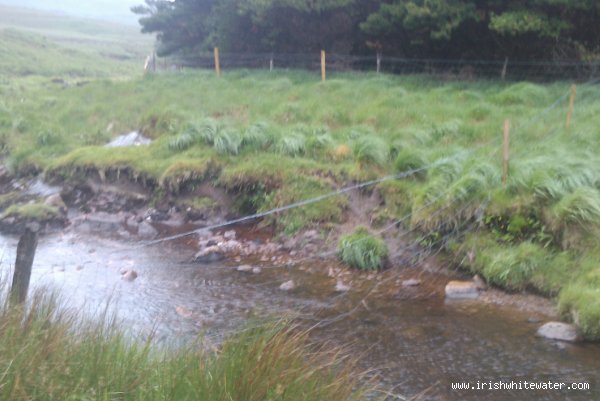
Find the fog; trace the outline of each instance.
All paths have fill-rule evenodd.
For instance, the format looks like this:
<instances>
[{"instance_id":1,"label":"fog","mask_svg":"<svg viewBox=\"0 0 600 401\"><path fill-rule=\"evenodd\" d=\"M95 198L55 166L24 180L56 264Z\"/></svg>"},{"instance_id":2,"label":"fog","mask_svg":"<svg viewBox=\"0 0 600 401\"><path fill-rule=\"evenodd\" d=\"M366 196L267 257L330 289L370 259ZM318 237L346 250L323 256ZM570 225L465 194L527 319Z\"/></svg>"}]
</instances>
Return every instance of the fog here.
<instances>
[{"instance_id":1,"label":"fog","mask_svg":"<svg viewBox=\"0 0 600 401\"><path fill-rule=\"evenodd\" d=\"M135 24L137 20L137 16L130 11L131 6L135 5L142 4L144 0L87 0L83 1L79 0L53 0L49 1L43 0L0 0L0 4L5 4L17 7L23 7L51 11L64 14L100 19L129 24Z\"/></svg>"}]
</instances>

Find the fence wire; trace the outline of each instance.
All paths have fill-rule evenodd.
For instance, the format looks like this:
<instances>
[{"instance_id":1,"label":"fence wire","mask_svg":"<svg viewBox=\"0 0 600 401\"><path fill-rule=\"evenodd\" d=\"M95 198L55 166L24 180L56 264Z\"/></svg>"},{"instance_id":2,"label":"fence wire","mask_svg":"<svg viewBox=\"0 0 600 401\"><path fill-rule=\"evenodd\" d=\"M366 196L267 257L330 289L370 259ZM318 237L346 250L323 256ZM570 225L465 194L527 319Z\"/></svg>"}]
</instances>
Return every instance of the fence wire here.
<instances>
[{"instance_id":1,"label":"fence wire","mask_svg":"<svg viewBox=\"0 0 600 401\"><path fill-rule=\"evenodd\" d=\"M375 54L368 56L360 56L326 53L326 68L328 72L376 72L400 75L410 75L415 74L432 76L447 80L503 79L509 81L527 80L534 81L545 81L566 80L585 81L600 74L600 61L548 60L518 60L436 59L405 58ZM280 70L303 70L316 72L321 70L321 55L317 53L282 54L274 53L221 53L219 59L221 70L244 69L273 71ZM215 58L213 54L204 53L192 56L163 58L157 65L158 70L203 69L215 69Z\"/></svg>"}]
</instances>

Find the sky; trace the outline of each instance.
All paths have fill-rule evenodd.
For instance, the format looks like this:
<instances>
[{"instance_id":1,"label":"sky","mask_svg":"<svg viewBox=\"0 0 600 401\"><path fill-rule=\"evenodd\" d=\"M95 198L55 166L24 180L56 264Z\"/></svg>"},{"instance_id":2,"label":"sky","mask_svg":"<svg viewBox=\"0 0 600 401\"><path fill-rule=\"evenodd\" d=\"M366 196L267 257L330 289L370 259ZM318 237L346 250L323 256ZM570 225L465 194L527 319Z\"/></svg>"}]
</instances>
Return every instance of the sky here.
<instances>
[{"instance_id":1,"label":"sky","mask_svg":"<svg viewBox=\"0 0 600 401\"><path fill-rule=\"evenodd\" d=\"M143 0L0 0L0 4L6 4L14 6L53 11L76 16L80 16L131 24L137 24L137 16L130 11L131 6L143 4Z\"/></svg>"}]
</instances>

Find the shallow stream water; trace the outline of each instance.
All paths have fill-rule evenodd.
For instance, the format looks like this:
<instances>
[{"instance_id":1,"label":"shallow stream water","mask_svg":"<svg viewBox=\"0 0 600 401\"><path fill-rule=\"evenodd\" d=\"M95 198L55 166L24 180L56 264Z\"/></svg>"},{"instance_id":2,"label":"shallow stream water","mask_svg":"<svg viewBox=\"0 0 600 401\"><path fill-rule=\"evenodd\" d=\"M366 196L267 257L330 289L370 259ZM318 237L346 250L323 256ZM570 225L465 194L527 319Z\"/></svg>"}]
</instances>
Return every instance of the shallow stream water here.
<instances>
[{"instance_id":1,"label":"shallow stream water","mask_svg":"<svg viewBox=\"0 0 600 401\"><path fill-rule=\"evenodd\" d=\"M33 268L32 287L48 286L59 291L65 305L79 310L83 308L92 313L109 302L132 334L143 336L155 330L158 340L173 343L189 340L200 334L217 343L224 335L262 318L292 315L308 327L315 325L313 339L345 347L361 359L361 366L369 370L389 393L410 396L422 393L422 400L450 401L469 400L600 400L600 344L567 344L537 338L534 333L545 317L511 307L473 301L445 301L441 290L448 277L438 274L396 269L356 282L347 294L334 292L335 280L327 275L327 266L306 265L292 268L277 268L264 265L261 274L241 273L230 263L203 265L188 263L194 250L182 241L140 249L133 240L129 242L100 233L68 232L41 237ZM590 382L592 391L493 391L475 390L459 392L451 389L451 381L488 382L502 380L530 380L541 381ZM3 271L10 272L17 242L15 237L0 237ZM398 284L402 279L418 274L425 284L414 288L405 288ZM133 282L122 281L120 271L133 268L140 276ZM290 293L279 290L279 284L293 278L299 287Z\"/></svg>"}]
</instances>

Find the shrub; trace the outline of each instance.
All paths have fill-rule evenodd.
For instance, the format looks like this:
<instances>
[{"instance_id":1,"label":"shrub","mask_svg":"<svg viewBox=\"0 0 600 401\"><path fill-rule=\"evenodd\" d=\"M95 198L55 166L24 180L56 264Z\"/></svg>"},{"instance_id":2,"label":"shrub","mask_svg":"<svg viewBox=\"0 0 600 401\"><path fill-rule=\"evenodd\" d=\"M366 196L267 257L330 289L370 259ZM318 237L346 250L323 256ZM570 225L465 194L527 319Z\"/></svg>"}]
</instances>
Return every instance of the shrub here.
<instances>
[{"instance_id":1,"label":"shrub","mask_svg":"<svg viewBox=\"0 0 600 401\"><path fill-rule=\"evenodd\" d=\"M195 142L195 138L188 132L184 132L174 137L168 142L168 146L169 150L174 151L182 151L190 147Z\"/></svg>"},{"instance_id":2,"label":"shrub","mask_svg":"<svg viewBox=\"0 0 600 401\"><path fill-rule=\"evenodd\" d=\"M279 152L280 153L291 156L296 156L304 154L306 150L306 141L305 137L299 134L293 134L282 137L280 140L277 147Z\"/></svg>"},{"instance_id":3,"label":"shrub","mask_svg":"<svg viewBox=\"0 0 600 401\"><path fill-rule=\"evenodd\" d=\"M371 235L365 227L358 227L353 233L341 237L338 246L338 255L341 261L352 267L364 270L377 270L383 268L388 255L388 249L386 243L382 240Z\"/></svg>"},{"instance_id":4,"label":"shrub","mask_svg":"<svg viewBox=\"0 0 600 401\"><path fill-rule=\"evenodd\" d=\"M263 122L259 122L250 126L244 133L242 140L242 146L247 147L251 149L257 149L263 150L268 148L272 144L274 140L274 136L270 130L269 124Z\"/></svg>"},{"instance_id":5,"label":"shrub","mask_svg":"<svg viewBox=\"0 0 600 401\"><path fill-rule=\"evenodd\" d=\"M216 151L220 154L229 154L236 155L239 153L242 143L242 139L238 132L234 130L230 129L226 129L222 130L219 130L213 140L213 145Z\"/></svg>"},{"instance_id":6,"label":"shrub","mask_svg":"<svg viewBox=\"0 0 600 401\"><path fill-rule=\"evenodd\" d=\"M385 141L378 137L372 136L363 136L356 140L353 145L353 153L356 160L362 165L366 165L373 164L379 166L383 166L388 160L389 152L389 148Z\"/></svg>"},{"instance_id":7,"label":"shrub","mask_svg":"<svg viewBox=\"0 0 600 401\"><path fill-rule=\"evenodd\" d=\"M395 161L395 165L396 171L400 173L409 172L413 170L417 170L422 168L427 164L421 155L413 150L407 149L401 149L398 154ZM426 171L423 170L418 172L413 173L420 177L424 177L426 175Z\"/></svg>"}]
</instances>

